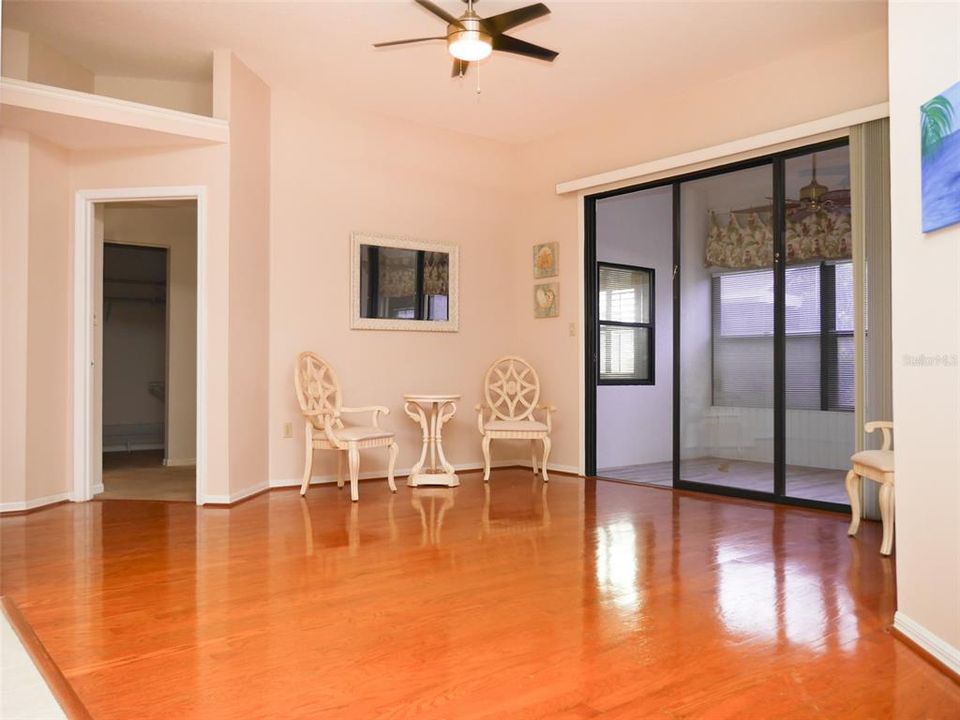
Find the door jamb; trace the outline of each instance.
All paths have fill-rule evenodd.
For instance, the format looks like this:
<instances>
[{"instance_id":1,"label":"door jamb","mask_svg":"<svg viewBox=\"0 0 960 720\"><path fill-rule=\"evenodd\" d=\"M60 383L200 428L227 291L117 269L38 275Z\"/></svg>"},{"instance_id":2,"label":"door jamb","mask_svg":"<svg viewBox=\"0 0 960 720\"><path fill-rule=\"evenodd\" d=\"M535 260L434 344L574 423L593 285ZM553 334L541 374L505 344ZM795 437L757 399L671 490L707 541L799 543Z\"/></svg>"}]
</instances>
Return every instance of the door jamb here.
<instances>
[{"instance_id":1,"label":"door jamb","mask_svg":"<svg viewBox=\"0 0 960 720\"><path fill-rule=\"evenodd\" d=\"M74 502L89 501L93 496L92 480L97 475L94 463L100 461L92 452L94 433L103 431L101 427L94 427L94 373L100 370L94 367L95 348L94 317L94 216L95 205L110 202L126 202L150 200L195 200L197 207L197 358L196 503L201 506L205 501L206 475L206 335L208 294L206 264L206 222L207 206L205 186L164 186L160 187L131 187L110 189L78 190L75 195L74 230L74 269L73 426L73 488L71 498Z\"/></svg>"}]
</instances>

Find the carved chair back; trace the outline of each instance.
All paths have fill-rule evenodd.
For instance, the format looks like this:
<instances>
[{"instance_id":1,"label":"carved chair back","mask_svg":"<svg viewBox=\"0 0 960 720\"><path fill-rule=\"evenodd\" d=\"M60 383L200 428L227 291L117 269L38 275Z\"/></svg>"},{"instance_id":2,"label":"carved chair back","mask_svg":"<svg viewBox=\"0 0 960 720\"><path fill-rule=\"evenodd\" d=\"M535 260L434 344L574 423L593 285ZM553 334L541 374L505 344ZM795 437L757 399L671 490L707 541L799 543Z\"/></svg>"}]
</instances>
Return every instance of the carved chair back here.
<instances>
[{"instance_id":1,"label":"carved chair back","mask_svg":"<svg viewBox=\"0 0 960 720\"><path fill-rule=\"evenodd\" d=\"M318 430L323 430L327 417L335 417L334 426L343 427L339 417L341 405L341 393L339 381L333 369L328 363L313 352L303 352L298 355L295 371L295 384L299 403L302 412Z\"/></svg>"},{"instance_id":2,"label":"carved chair back","mask_svg":"<svg viewBox=\"0 0 960 720\"><path fill-rule=\"evenodd\" d=\"M505 356L495 361L488 370L485 377L484 386L485 399L495 418L510 421L522 420L531 418L540 398L540 385L539 378L534 368L524 359L513 356Z\"/></svg>"}]
</instances>

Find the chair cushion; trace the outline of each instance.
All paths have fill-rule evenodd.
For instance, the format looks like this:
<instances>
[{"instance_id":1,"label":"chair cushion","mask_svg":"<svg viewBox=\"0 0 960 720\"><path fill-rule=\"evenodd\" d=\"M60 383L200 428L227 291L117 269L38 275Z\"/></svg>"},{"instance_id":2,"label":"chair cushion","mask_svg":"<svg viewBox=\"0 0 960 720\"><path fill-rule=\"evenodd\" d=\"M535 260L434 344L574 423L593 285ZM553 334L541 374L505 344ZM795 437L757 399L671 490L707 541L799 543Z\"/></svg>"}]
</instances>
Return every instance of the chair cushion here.
<instances>
[{"instance_id":1,"label":"chair cushion","mask_svg":"<svg viewBox=\"0 0 960 720\"><path fill-rule=\"evenodd\" d=\"M539 421L525 420L509 421L503 420L496 420L485 423L484 428L485 431L509 431L532 432L547 432L547 425Z\"/></svg>"},{"instance_id":2,"label":"chair cushion","mask_svg":"<svg viewBox=\"0 0 960 720\"><path fill-rule=\"evenodd\" d=\"M866 450L855 453L851 458L851 462L861 465L876 469L882 472L894 472L894 452L890 450Z\"/></svg>"},{"instance_id":3,"label":"chair cushion","mask_svg":"<svg viewBox=\"0 0 960 720\"><path fill-rule=\"evenodd\" d=\"M384 429L371 426L344 426L346 427L335 429L333 431L337 438L342 441L359 441L393 437L394 433Z\"/></svg>"}]
</instances>

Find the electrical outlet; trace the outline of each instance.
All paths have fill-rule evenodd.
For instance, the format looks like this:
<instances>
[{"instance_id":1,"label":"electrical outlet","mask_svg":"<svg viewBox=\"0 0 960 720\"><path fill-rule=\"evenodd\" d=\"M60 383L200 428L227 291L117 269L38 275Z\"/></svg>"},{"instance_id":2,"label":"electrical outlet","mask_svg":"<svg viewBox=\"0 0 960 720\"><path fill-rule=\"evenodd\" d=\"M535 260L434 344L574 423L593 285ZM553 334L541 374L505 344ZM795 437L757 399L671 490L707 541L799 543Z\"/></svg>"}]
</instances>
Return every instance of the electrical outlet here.
<instances>
[{"instance_id":1,"label":"electrical outlet","mask_svg":"<svg viewBox=\"0 0 960 720\"><path fill-rule=\"evenodd\" d=\"M577 334L577 330L575 322L570 322L569 325L569 336L574 338Z\"/></svg>"},{"instance_id":2,"label":"electrical outlet","mask_svg":"<svg viewBox=\"0 0 960 720\"><path fill-rule=\"evenodd\" d=\"M290 422L285 422L282 427L282 438L289 439L293 437L293 424Z\"/></svg>"}]
</instances>

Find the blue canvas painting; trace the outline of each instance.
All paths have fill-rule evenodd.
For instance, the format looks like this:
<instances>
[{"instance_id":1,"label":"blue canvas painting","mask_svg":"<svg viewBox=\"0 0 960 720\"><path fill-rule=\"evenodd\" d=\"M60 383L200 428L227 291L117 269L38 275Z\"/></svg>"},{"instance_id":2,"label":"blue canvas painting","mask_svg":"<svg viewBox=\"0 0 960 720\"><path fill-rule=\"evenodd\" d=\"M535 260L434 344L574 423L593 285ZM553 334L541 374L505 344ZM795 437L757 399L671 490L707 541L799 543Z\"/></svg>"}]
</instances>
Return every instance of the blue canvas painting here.
<instances>
[{"instance_id":1,"label":"blue canvas painting","mask_svg":"<svg viewBox=\"0 0 960 720\"><path fill-rule=\"evenodd\" d=\"M928 232L960 222L960 84L959 82L921 106L921 140L923 231Z\"/></svg>"}]
</instances>

